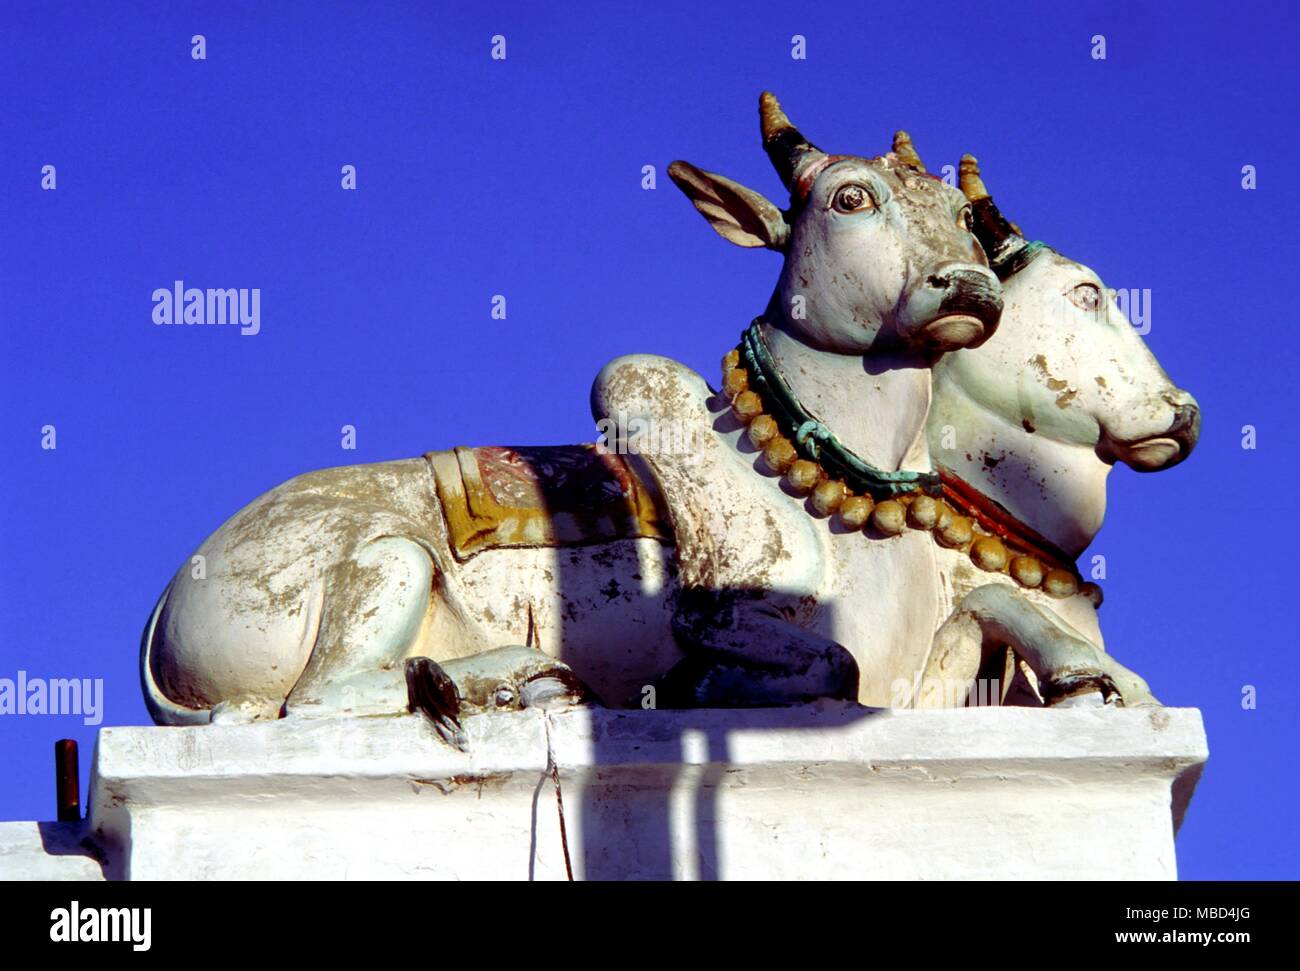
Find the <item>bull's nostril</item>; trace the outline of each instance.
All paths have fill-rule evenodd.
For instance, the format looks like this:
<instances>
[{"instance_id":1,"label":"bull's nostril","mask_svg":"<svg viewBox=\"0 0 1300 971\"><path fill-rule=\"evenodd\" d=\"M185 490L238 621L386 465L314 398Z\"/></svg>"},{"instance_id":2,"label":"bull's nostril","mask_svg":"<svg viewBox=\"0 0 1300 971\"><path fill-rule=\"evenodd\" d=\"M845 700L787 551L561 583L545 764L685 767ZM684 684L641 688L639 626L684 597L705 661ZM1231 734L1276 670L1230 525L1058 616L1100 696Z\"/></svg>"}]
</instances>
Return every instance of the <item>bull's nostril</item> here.
<instances>
[{"instance_id":1,"label":"bull's nostril","mask_svg":"<svg viewBox=\"0 0 1300 971\"><path fill-rule=\"evenodd\" d=\"M1182 403L1176 407L1174 417L1169 429L1165 434L1180 439L1188 448L1193 443L1199 432L1199 407L1194 403Z\"/></svg>"},{"instance_id":2,"label":"bull's nostril","mask_svg":"<svg viewBox=\"0 0 1300 971\"><path fill-rule=\"evenodd\" d=\"M947 289L949 285L949 280L938 275L930 275L926 282L928 286L938 289Z\"/></svg>"}]
</instances>

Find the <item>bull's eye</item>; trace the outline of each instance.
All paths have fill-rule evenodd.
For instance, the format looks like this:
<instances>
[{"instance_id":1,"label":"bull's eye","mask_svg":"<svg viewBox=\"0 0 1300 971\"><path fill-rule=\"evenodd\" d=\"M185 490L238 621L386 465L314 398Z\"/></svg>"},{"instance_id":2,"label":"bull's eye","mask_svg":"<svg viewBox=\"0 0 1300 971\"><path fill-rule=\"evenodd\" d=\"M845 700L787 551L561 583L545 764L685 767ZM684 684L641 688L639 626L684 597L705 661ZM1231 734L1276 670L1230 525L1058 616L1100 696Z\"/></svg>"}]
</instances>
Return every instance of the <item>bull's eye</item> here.
<instances>
[{"instance_id":1,"label":"bull's eye","mask_svg":"<svg viewBox=\"0 0 1300 971\"><path fill-rule=\"evenodd\" d=\"M836 210L843 213L851 213L873 209L874 203L868 191L864 186L857 184L849 184L840 188L836 193L833 200L833 205Z\"/></svg>"},{"instance_id":2,"label":"bull's eye","mask_svg":"<svg viewBox=\"0 0 1300 971\"><path fill-rule=\"evenodd\" d=\"M1099 287L1086 281L1077 285L1067 293L1068 299L1077 307L1087 312L1098 312L1103 305L1102 293Z\"/></svg>"}]
</instances>

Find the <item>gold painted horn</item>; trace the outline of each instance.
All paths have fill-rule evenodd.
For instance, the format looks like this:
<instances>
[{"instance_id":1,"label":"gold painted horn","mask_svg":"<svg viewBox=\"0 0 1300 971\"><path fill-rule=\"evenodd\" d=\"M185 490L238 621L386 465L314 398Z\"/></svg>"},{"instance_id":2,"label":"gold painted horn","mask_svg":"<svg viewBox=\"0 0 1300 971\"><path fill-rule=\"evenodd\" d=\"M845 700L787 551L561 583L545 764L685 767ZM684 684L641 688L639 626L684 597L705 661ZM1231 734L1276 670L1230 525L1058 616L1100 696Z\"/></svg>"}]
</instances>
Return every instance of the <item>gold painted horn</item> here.
<instances>
[{"instance_id":1,"label":"gold painted horn","mask_svg":"<svg viewBox=\"0 0 1300 971\"><path fill-rule=\"evenodd\" d=\"M959 173L959 187L968 200L973 203L981 199L991 198L982 180L977 159L969 154L964 154L960 160Z\"/></svg>"},{"instance_id":2,"label":"gold painted horn","mask_svg":"<svg viewBox=\"0 0 1300 971\"><path fill-rule=\"evenodd\" d=\"M826 154L808 141L793 124L785 113L776 97L770 92L764 91L760 96L759 103L760 123L764 148L786 187L793 193L796 188L795 174L808 161L824 158Z\"/></svg>"},{"instance_id":3,"label":"gold painted horn","mask_svg":"<svg viewBox=\"0 0 1300 971\"><path fill-rule=\"evenodd\" d=\"M778 99L771 92L765 91L760 94L759 108L762 137L765 143L769 141L785 130L795 128L784 111Z\"/></svg>"},{"instance_id":4,"label":"gold painted horn","mask_svg":"<svg viewBox=\"0 0 1300 971\"><path fill-rule=\"evenodd\" d=\"M893 153L907 166L921 173L926 173L926 168L916 151L910 136L906 131L900 130L895 133L892 148Z\"/></svg>"}]
</instances>

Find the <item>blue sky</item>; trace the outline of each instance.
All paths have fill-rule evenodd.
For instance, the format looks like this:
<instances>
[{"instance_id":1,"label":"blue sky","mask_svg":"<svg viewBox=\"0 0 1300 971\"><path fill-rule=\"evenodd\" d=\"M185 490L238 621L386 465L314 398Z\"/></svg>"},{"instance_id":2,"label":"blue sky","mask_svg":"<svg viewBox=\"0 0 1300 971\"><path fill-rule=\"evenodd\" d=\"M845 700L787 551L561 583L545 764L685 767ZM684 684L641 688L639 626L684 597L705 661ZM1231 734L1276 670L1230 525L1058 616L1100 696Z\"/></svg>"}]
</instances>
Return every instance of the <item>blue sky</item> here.
<instances>
[{"instance_id":1,"label":"blue sky","mask_svg":"<svg viewBox=\"0 0 1300 971\"><path fill-rule=\"evenodd\" d=\"M1283 4L945 4L561 4L63 4L6 4L0 19L0 451L0 676L104 678L106 724L146 723L136 672L139 631L167 579L210 531L251 498L307 468L404 457L457 444L559 443L590 440L589 381L608 358L635 350L669 354L713 377L721 354L766 301L780 264L773 254L734 248L715 237L663 174L679 156L781 198L757 137L756 94L770 87L812 139L828 150L875 155L905 126L932 169L973 151L1000 206L1032 235L1096 269L1109 286L1152 290L1151 347L1173 378L1201 401L1203 438L1191 461L1163 475L1113 474L1107 524L1092 548L1108 559L1103 625L1110 648L1168 703L1203 709L1212 756L1178 843L1183 877L1296 878L1300 859L1292 823L1299 667L1292 622L1297 527L1288 509L1296 473L1297 81L1293 58L1298 14ZM95 730L74 717L0 717L0 819L52 818L52 741L75 736L88 763ZM179 279L195 287L261 287L261 332L154 326L150 293ZM340 189L342 165L356 165L357 191ZM492 295L508 297L507 320L490 318ZM807 37L807 60L790 58L791 35ZM506 61L488 57L493 34L506 36ZM340 450L342 425L357 428L356 451ZM206 36L207 60L191 59L191 35ZM1107 60L1091 59L1092 35L1106 35ZM56 166L57 189L41 190L41 166ZM645 164L659 170L657 190L640 188ZM1258 189L1240 187L1245 164L1257 166ZM41 449L43 425L56 426L57 449ZM1241 448L1243 425L1256 426L1258 448ZM1245 685L1255 686L1258 707L1242 708Z\"/></svg>"}]
</instances>

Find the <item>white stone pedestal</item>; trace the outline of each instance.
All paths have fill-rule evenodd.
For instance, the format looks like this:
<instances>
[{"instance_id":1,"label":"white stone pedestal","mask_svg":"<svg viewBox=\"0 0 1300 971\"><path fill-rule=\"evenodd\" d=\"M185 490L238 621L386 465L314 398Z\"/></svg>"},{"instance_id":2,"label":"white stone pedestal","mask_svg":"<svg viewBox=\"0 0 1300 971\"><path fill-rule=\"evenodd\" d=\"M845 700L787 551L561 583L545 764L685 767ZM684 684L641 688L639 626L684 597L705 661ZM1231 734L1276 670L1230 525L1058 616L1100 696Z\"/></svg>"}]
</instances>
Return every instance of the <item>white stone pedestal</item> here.
<instances>
[{"instance_id":1,"label":"white stone pedestal","mask_svg":"<svg viewBox=\"0 0 1300 971\"><path fill-rule=\"evenodd\" d=\"M932 711L876 711L847 704L795 709L491 714L468 719L469 753L452 750L418 716L263 723L245 726L103 729L95 756L87 824L0 823L0 876L100 876L81 839L98 848L107 879L379 878L529 879L608 879L1175 878L1174 834L1208 753L1200 715L1195 709L1073 709L981 708Z\"/></svg>"}]
</instances>

